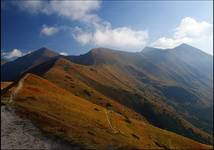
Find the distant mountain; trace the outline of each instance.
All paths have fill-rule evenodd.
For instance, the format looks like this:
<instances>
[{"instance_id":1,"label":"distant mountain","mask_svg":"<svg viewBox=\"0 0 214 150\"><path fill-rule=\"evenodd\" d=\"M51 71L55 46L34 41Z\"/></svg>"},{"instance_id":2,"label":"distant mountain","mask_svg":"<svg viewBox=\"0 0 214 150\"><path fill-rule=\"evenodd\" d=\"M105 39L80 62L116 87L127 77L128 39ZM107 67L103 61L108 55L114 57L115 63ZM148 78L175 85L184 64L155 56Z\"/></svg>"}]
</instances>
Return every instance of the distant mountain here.
<instances>
[{"instance_id":1,"label":"distant mountain","mask_svg":"<svg viewBox=\"0 0 214 150\"><path fill-rule=\"evenodd\" d=\"M100 48L93 49L84 55L77 56L59 57L46 62L31 69L29 72L39 75L67 90L95 103L103 106L107 103L111 103L117 112L122 105L140 114L154 125L180 134L205 143L212 143L212 121L213 111L212 105L213 101L212 96L212 56L208 55L193 47L186 45L181 45L175 48L167 50L155 49L143 51L139 53L133 53ZM102 96L102 102L98 99ZM87 94L87 90L92 91ZM125 113L120 111L121 114ZM120 105L114 103L120 103Z\"/></svg>"},{"instance_id":2,"label":"distant mountain","mask_svg":"<svg viewBox=\"0 0 214 150\"><path fill-rule=\"evenodd\" d=\"M50 59L59 55L59 54L46 48L42 48L40 49L35 51L31 53L19 58L15 60L2 65L1 68L1 80L4 81L12 81L18 78L20 75L22 73L28 69L32 67L42 63L49 60Z\"/></svg>"},{"instance_id":3,"label":"distant mountain","mask_svg":"<svg viewBox=\"0 0 214 150\"><path fill-rule=\"evenodd\" d=\"M25 71L25 73L30 72L48 80L65 90L77 96L103 107L110 107L113 111L128 117L147 122L157 127L177 133L203 143L211 144L213 140L212 134L213 124L213 94L212 96L213 89L212 80L213 82L212 57L198 49L188 45L183 44L173 49L169 49L165 50L147 47L141 52L134 53L119 51L103 48L97 48L93 49L87 53L79 56L59 56L48 60Z\"/></svg>"},{"instance_id":4,"label":"distant mountain","mask_svg":"<svg viewBox=\"0 0 214 150\"><path fill-rule=\"evenodd\" d=\"M8 62L6 59L2 58L1 59L1 65L3 65Z\"/></svg>"},{"instance_id":5,"label":"distant mountain","mask_svg":"<svg viewBox=\"0 0 214 150\"><path fill-rule=\"evenodd\" d=\"M156 51L144 52L144 49L142 52L145 61L141 62L147 67L143 67L144 69L150 76L155 78L159 81L163 82L168 86L154 86L159 90L160 90L167 99L172 99L174 104L173 104L176 109L185 115L187 119L191 121L196 126L200 127L209 132L212 132L213 126L213 91L213 58L211 55L207 54L200 50L186 44L183 44L173 49L162 50ZM181 89L175 88L175 86L183 88ZM189 96L185 95L188 92L193 94L188 94ZM180 99L186 100L184 101ZM195 118L193 117L198 116Z\"/></svg>"},{"instance_id":6,"label":"distant mountain","mask_svg":"<svg viewBox=\"0 0 214 150\"><path fill-rule=\"evenodd\" d=\"M155 51L160 51L160 49L151 47L146 47L141 51L144 53Z\"/></svg>"},{"instance_id":7,"label":"distant mountain","mask_svg":"<svg viewBox=\"0 0 214 150\"><path fill-rule=\"evenodd\" d=\"M147 71L151 73L153 76L157 76L159 72L158 72L161 68L162 67L167 70L163 72L163 77L167 77L166 81L167 80L175 80L174 74L176 74L176 77L179 77L180 79L181 84L190 85L192 85L192 81L188 80L190 78L194 80L195 79L199 80L200 84L208 86L212 85L210 83L211 79L212 81L213 73L213 68L212 70L213 62L213 58L212 56L205 53L198 49L193 47L186 44L183 44L173 49L161 50L161 49L154 51L153 50L149 51L142 51L143 56L149 61L159 68L156 70L147 69ZM159 79L164 80L164 78L159 77ZM168 65L167 67L165 66Z\"/></svg>"}]
</instances>

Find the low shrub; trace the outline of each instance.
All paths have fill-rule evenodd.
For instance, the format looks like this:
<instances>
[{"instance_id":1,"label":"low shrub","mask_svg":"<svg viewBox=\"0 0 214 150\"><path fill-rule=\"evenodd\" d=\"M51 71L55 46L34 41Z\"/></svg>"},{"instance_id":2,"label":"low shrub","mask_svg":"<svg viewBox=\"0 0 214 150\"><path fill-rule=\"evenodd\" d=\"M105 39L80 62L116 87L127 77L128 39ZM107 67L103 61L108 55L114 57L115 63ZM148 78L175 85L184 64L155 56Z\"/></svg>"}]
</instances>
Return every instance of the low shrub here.
<instances>
[{"instance_id":1,"label":"low shrub","mask_svg":"<svg viewBox=\"0 0 214 150\"><path fill-rule=\"evenodd\" d=\"M112 105L110 103L106 103L106 107L108 108L112 108Z\"/></svg>"},{"instance_id":2,"label":"low shrub","mask_svg":"<svg viewBox=\"0 0 214 150\"><path fill-rule=\"evenodd\" d=\"M87 96L91 96L91 93L89 91L85 90L83 91Z\"/></svg>"},{"instance_id":3,"label":"low shrub","mask_svg":"<svg viewBox=\"0 0 214 150\"><path fill-rule=\"evenodd\" d=\"M132 133L131 135L135 138L138 139L140 139L138 136Z\"/></svg>"}]
</instances>

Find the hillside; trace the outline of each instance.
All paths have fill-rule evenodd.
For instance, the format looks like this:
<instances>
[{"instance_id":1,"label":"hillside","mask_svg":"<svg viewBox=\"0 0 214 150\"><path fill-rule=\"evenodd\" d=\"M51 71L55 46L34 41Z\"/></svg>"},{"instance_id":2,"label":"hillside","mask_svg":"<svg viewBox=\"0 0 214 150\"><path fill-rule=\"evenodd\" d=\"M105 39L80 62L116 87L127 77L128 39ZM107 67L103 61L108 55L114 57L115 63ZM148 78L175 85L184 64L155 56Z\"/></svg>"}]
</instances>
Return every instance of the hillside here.
<instances>
[{"instance_id":1,"label":"hillside","mask_svg":"<svg viewBox=\"0 0 214 150\"><path fill-rule=\"evenodd\" d=\"M109 107L105 108L92 103L65 90L42 78L32 74L26 74L19 82L14 90L15 94L12 104L17 108L17 113L34 121L36 125L40 127L43 131L57 135L73 143L81 145L84 148L94 148L98 149L115 148L150 148L157 149L161 148L168 149L170 148L175 149L175 148L182 149L182 148L189 149L208 149L212 147L204 145L184 137L177 135L174 133L163 130L153 126L143 121L130 118L128 118L114 111Z\"/></svg>"},{"instance_id":2,"label":"hillside","mask_svg":"<svg viewBox=\"0 0 214 150\"><path fill-rule=\"evenodd\" d=\"M17 60L11 61L2 65L1 66L1 81L12 81L16 79L24 72L28 69L32 67L42 63L50 59L59 55L59 54L46 48L40 48L40 49L33 52L22 57L15 59Z\"/></svg>"},{"instance_id":3,"label":"hillside","mask_svg":"<svg viewBox=\"0 0 214 150\"><path fill-rule=\"evenodd\" d=\"M15 113L13 107L3 106L1 106L1 149L5 150L8 149L60 149L64 149L77 148L77 145L73 145L63 140L52 135L52 136L48 135L44 133L29 120L25 118L21 117Z\"/></svg>"},{"instance_id":4,"label":"hillside","mask_svg":"<svg viewBox=\"0 0 214 150\"><path fill-rule=\"evenodd\" d=\"M37 74L43 77L65 89L94 103L105 107L109 102L117 112L124 113L120 108L126 106L133 112L134 111L142 115L137 115L137 118L141 118L145 119L154 125L194 139L195 140L206 143L212 143L212 97L211 90L199 80L191 74L194 74L188 64L174 56L174 52L178 50L163 51L159 49L155 51L148 51L145 53L131 53L100 48L89 51L87 54L78 56L61 57L47 62L28 71ZM181 82L181 77L188 81L190 77L198 87L191 86L190 84L187 85ZM205 82L211 86L211 82ZM208 59L202 57L199 59ZM130 113L126 113L126 115L130 115ZM205 87L206 91L202 88ZM161 59L163 57L166 59Z\"/></svg>"},{"instance_id":5,"label":"hillside","mask_svg":"<svg viewBox=\"0 0 214 150\"><path fill-rule=\"evenodd\" d=\"M200 50L184 44L172 49L164 50L146 47L142 52L134 53L119 51L103 48L99 48L93 49L87 53L79 56L59 56L51 59L26 71L37 75L50 81L54 84L76 96L80 97L101 107L110 108L121 115L151 124L155 126L193 139L201 143L212 144L213 140L212 133L213 125L212 120L213 116L212 79L211 56L200 51Z\"/></svg>"}]
</instances>

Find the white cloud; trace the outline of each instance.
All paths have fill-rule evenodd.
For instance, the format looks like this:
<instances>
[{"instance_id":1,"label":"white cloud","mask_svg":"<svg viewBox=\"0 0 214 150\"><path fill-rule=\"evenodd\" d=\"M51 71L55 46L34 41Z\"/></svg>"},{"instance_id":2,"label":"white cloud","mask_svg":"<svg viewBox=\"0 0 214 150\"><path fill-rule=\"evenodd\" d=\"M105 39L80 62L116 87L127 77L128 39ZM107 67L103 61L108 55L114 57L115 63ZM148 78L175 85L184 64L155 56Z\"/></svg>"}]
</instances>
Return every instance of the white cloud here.
<instances>
[{"instance_id":1,"label":"white cloud","mask_svg":"<svg viewBox=\"0 0 214 150\"><path fill-rule=\"evenodd\" d=\"M82 30L81 28L77 27L76 26L73 30L73 35L74 39L80 43L80 44L84 45L92 42L93 38L93 36L91 32L87 32Z\"/></svg>"},{"instance_id":2,"label":"white cloud","mask_svg":"<svg viewBox=\"0 0 214 150\"><path fill-rule=\"evenodd\" d=\"M90 0L92 1L86 0L88 1L72 0L73 1L67 0L60 1L58 0L47 1L37 0L27 0L23 1L16 1L11 4L17 5L20 10L28 12L33 14L42 13L48 15L58 15L58 16L67 18L71 20L75 20L87 22L95 22L99 20L99 17L95 14L92 12L100 8L101 1L95 0Z\"/></svg>"},{"instance_id":3,"label":"white cloud","mask_svg":"<svg viewBox=\"0 0 214 150\"><path fill-rule=\"evenodd\" d=\"M41 34L46 36L50 36L58 32L60 30L56 27L52 27L45 25L43 25L42 28L41 33L40 31Z\"/></svg>"},{"instance_id":4,"label":"white cloud","mask_svg":"<svg viewBox=\"0 0 214 150\"><path fill-rule=\"evenodd\" d=\"M95 14L91 13L94 11L100 8L100 1L92 0L94 1L50 1L50 6L53 11L54 12L60 16L61 16L74 20L89 22L91 22L99 20L99 17Z\"/></svg>"},{"instance_id":5,"label":"white cloud","mask_svg":"<svg viewBox=\"0 0 214 150\"><path fill-rule=\"evenodd\" d=\"M178 39L172 38L160 37L162 38L160 38L151 44L151 46L158 48L166 49L171 48L173 48L183 43L189 43L193 40L187 37L187 38Z\"/></svg>"},{"instance_id":6,"label":"white cloud","mask_svg":"<svg viewBox=\"0 0 214 150\"><path fill-rule=\"evenodd\" d=\"M96 27L95 32L91 32L83 31L81 28L77 27L74 30L74 32L73 36L75 40L84 45L87 44L93 44L97 46L106 47L116 49L140 51L145 45L148 38L148 34L147 31L138 30L134 30L130 28L126 27L123 27L113 28L109 25L103 25L105 26L100 26Z\"/></svg>"},{"instance_id":7,"label":"white cloud","mask_svg":"<svg viewBox=\"0 0 214 150\"><path fill-rule=\"evenodd\" d=\"M55 15L71 20L77 21L84 22L86 26L84 27L90 27L90 31L80 28L76 28L72 30L74 39L78 42L83 45L88 44L92 44L96 46L112 48L116 49L129 50L127 49L134 50L141 50L145 45L148 38L148 32L141 30L135 30L131 28L127 27L122 27L112 28L111 23L103 20L94 12L99 9L101 5L101 1L95 0L79 1L81 0L73 1L58 1L60 0L45 1L37 0L36 2L26 1L21 1L18 3L13 3L16 5L22 10L36 14L36 13L40 13L48 15ZM59 27L51 27L43 26L41 33L48 36L52 35L62 29Z\"/></svg>"},{"instance_id":8,"label":"white cloud","mask_svg":"<svg viewBox=\"0 0 214 150\"><path fill-rule=\"evenodd\" d=\"M69 55L65 52L60 52L60 55L66 56Z\"/></svg>"},{"instance_id":9,"label":"white cloud","mask_svg":"<svg viewBox=\"0 0 214 150\"><path fill-rule=\"evenodd\" d=\"M176 31L174 37L178 39L189 37L187 38L200 38L207 35L209 33L208 30L211 26L210 24L204 21L200 22L198 22L194 19L190 17L187 17L183 19L182 20L180 24L176 29Z\"/></svg>"},{"instance_id":10,"label":"white cloud","mask_svg":"<svg viewBox=\"0 0 214 150\"><path fill-rule=\"evenodd\" d=\"M151 44L151 46L164 49L169 48L173 48L183 43L187 43L192 44L199 42L210 36L211 36L212 31L212 25L204 21L200 22L195 20L195 19L190 17L186 17L181 20L181 22L177 28L176 28L172 38L170 38L162 37L157 40Z\"/></svg>"},{"instance_id":11,"label":"white cloud","mask_svg":"<svg viewBox=\"0 0 214 150\"><path fill-rule=\"evenodd\" d=\"M49 10L48 12L48 6L46 2L41 0L24 0L26 1L14 0L16 1L11 1L12 4L17 6L21 11L25 11L30 13L33 14L42 13L40 12L48 14Z\"/></svg>"},{"instance_id":12,"label":"white cloud","mask_svg":"<svg viewBox=\"0 0 214 150\"><path fill-rule=\"evenodd\" d=\"M18 49L13 49L12 51L6 52L2 52L1 55L2 58L5 58L11 60L9 59L14 59L25 55L31 53L31 51L25 53Z\"/></svg>"}]
</instances>

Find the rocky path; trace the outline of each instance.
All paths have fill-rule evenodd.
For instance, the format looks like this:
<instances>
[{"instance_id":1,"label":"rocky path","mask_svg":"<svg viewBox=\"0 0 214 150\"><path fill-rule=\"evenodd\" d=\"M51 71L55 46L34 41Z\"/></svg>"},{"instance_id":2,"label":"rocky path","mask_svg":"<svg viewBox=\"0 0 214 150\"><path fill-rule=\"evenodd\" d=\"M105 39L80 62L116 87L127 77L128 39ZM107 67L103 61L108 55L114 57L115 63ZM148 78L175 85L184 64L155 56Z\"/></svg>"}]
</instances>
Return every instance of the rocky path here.
<instances>
[{"instance_id":1,"label":"rocky path","mask_svg":"<svg viewBox=\"0 0 214 150\"><path fill-rule=\"evenodd\" d=\"M19 81L18 85L15 90L11 95L10 97L9 104L5 106L6 105L1 105L1 149L79 149L78 146L75 146L68 143L58 138L51 136L46 136L33 124L32 124L30 120L19 117L15 112L15 108L10 105L10 103L14 101L13 100L18 92L22 89L23 85L23 81L27 78L27 75Z\"/></svg>"},{"instance_id":2,"label":"rocky path","mask_svg":"<svg viewBox=\"0 0 214 150\"><path fill-rule=\"evenodd\" d=\"M63 142L59 139L47 137L36 127L28 120L21 118L15 114L13 108L7 108L7 106L1 106L1 149L71 149L70 145L66 144L68 143Z\"/></svg>"},{"instance_id":3,"label":"rocky path","mask_svg":"<svg viewBox=\"0 0 214 150\"><path fill-rule=\"evenodd\" d=\"M19 81L18 85L15 90L11 95L10 98L9 103L13 103L12 102L18 92L22 89L23 85L23 81L27 78L28 74L27 74Z\"/></svg>"}]
</instances>

